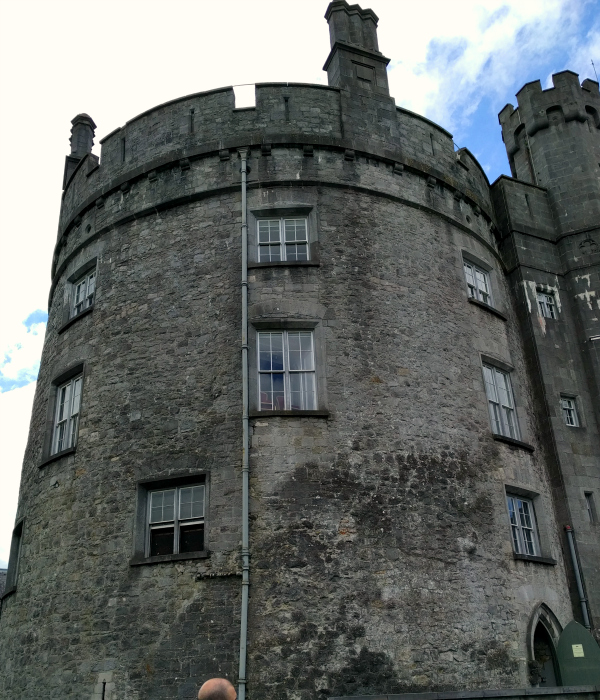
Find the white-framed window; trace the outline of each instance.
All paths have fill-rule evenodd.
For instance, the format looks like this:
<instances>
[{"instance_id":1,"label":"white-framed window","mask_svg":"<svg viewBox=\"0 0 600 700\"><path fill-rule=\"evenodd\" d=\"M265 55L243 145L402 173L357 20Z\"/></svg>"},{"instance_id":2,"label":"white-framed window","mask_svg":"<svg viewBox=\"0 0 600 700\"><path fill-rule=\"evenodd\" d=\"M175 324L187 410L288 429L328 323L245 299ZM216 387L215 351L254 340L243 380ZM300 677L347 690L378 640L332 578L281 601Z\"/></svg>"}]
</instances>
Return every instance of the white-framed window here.
<instances>
[{"instance_id":1,"label":"white-framed window","mask_svg":"<svg viewBox=\"0 0 600 700\"><path fill-rule=\"evenodd\" d=\"M483 364L483 371L485 387L488 403L491 424L493 433L517 439L521 439L515 409L513 393L509 373L489 364Z\"/></svg>"},{"instance_id":2,"label":"white-framed window","mask_svg":"<svg viewBox=\"0 0 600 700\"><path fill-rule=\"evenodd\" d=\"M537 291L537 298L541 316L552 319L556 319L557 317L555 302L553 294L550 294L545 292Z\"/></svg>"},{"instance_id":3,"label":"white-framed window","mask_svg":"<svg viewBox=\"0 0 600 700\"><path fill-rule=\"evenodd\" d=\"M72 447L76 445L80 408L82 383L83 377L80 375L59 386L57 391L51 455Z\"/></svg>"},{"instance_id":4,"label":"white-framed window","mask_svg":"<svg viewBox=\"0 0 600 700\"><path fill-rule=\"evenodd\" d=\"M257 332L258 353L259 406L260 410L314 410L316 406L316 392L314 338L312 331L280 331Z\"/></svg>"},{"instance_id":5,"label":"white-framed window","mask_svg":"<svg viewBox=\"0 0 600 700\"><path fill-rule=\"evenodd\" d=\"M309 261L308 230L308 218L280 218L278 219L259 219L257 223L258 235L258 262L301 261Z\"/></svg>"},{"instance_id":6,"label":"white-framed window","mask_svg":"<svg viewBox=\"0 0 600 700\"><path fill-rule=\"evenodd\" d=\"M535 518L535 513L533 503L530 499L511 494L507 494L507 503L512 539L512 543L515 553L536 556L540 554L539 542Z\"/></svg>"},{"instance_id":7,"label":"white-framed window","mask_svg":"<svg viewBox=\"0 0 600 700\"><path fill-rule=\"evenodd\" d=\"M205 483L193 484L158 490L148 491L147 538L147 557L204 551L205 545Z\"/></svg>"},{"instance_id":8,"label":"white-framed window","mask_svg":"<svg viewBox=\"0 0 600 700\"><path fill-rule=\"evenodd\" d=\"M75 317L93 305L94 300L96 276L96 269L87 273L82 277L73 283L72 300L71 317Z\"/></svg>"},{"instance_id":9,"label":"white-framed window","mask_svg":"<svg viewBox=\"0 0 600 700\"><path fill-rule=\"evenodd\" d=\"M485 270L478 266L468 260L463 260L464 270L468 291L470 297L491 306L492 302L491 289L489 273Z\"/></svg>"},{"instance_id":10,"label":"white-framed window","mask_svg":"<svg viewBox=\"0 0 600 700\"><path fill-rule=\"evenodd\" d=\"M575 398L571 397L561 397L560 401L563 418L566 425L572 427L579 427L579 420L577 411Z\"/></svg>"}]
</instances>

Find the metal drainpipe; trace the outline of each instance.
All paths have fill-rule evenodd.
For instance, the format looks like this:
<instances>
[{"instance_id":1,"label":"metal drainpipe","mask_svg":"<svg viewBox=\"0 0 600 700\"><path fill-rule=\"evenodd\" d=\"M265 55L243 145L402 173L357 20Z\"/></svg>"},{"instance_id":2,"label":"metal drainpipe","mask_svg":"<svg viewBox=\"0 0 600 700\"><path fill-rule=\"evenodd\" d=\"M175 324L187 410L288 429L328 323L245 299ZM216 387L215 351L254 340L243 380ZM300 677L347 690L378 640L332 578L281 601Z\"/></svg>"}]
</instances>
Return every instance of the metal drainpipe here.
<instances>
[{"instance_id":1,"label":"metal drainpipe","mask_svg":"<svg viewBox=\"0 0 600 700\"><path fill-rule=\"evenodd\" d=\"M248 315L248 291L247 278L248 246L246 201L247 197L247 167L248 149L243 148L238 151L241 162L241 214L242 218L241 229L242 259L241 291L242 295L242 331L241 335L242 367L242 423L243 435L242 458L242 593L239 661L238 700L245 700L246 680L247 636L249 584L249 463L248 453L249 449L248 380L248 339L247 335Z\"/></svg>"},{"instance_id":2,"label":"metal drainpipe","mask_svg":"<svg viewBox=\"0 0 600 700\"><path fill-rule=\"evenodd\" d=\"M574 542L574 533L573 529L570 525L566 525L565 529L567 536L577 587L579 595L581 608L585 627L589 630L591 629L587 606L587 600L584 593L583 584L580 572L579 564Z\"/></svg>"}]
</instances>

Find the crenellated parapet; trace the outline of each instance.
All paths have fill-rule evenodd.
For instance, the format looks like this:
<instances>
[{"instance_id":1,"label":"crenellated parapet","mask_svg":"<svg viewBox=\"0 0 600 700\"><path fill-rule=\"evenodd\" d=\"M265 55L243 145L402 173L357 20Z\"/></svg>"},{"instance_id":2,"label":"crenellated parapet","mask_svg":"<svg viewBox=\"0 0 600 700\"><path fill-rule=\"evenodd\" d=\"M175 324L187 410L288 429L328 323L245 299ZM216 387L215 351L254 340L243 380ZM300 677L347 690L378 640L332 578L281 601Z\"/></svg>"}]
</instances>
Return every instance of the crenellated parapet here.
<instances>
[{"instance_id":1,"label":"crenellated parapet","mask_svg":"<svg viewBox=\"0 0 600 700\"><path fill-rule=\"evenodd\" d=\"M539 80L528 83L517 93L518 106L515 110L512 104L507 104L499 114L499 119L506 148L510 158L520 147L519 135L523 130L529 137L533 136L539 131L550 127L551 123L549 112L561 109L565 123L572 121L583 122L589 120L597 129L600 110L600 97L599 86L597 82L587 79L580 85L578 75L568 70L552 75L553 87L543 91Z\"/></svg>"},{"instance_id":2,"label":"crenellated parapet","mask_svg":"<svg viewBox=\"0 0 600 700\"><path fill-rule=\"evenodd\" d=\"M460 199L486 213L489 222L492 218L488 180L476 159L465 150L455 151L451 134L424 117L394 106L386 114L388 137L373 138L368 123L359 123L360 117L344 108L338 88L318 85L275 83L256 84L256 107L236 109L233 88L225 88L189 96L166 103L137 116L102 139L100 161L91 153L79 161L64 191L58 235L60 249L74 230L93 212L100 211L107 199L139 188L162 173L180 173L190 166L194 172L206 161L208 168L215 158L227 172L223 177L230 186L232 175L227 161L234 160L237 148L250 146L254 152L268 157L272 149L289 147L317 154L315 161L329 153L342 163L363 157L388 168L418 174L425 183L430 177L451 196L456 192Z\"/></svg>"},{"instance_id":3,"label":"crenellated parapet","mask_svg":"<svg viewBox=\"0 0 600 700\"><path fill-rule=\"evenodd\" d=\"M563 71L552 76L554 88L543 90L539 81L528 83L517 93L518 109L509 104L498 114L513 178L546 189L557 227L557 235L600 226L600 187L598 175L598 163L600 159L600 94L597 82L587 79L580 84L578 75L570 71Z\"/></svg>"}]
</instances>

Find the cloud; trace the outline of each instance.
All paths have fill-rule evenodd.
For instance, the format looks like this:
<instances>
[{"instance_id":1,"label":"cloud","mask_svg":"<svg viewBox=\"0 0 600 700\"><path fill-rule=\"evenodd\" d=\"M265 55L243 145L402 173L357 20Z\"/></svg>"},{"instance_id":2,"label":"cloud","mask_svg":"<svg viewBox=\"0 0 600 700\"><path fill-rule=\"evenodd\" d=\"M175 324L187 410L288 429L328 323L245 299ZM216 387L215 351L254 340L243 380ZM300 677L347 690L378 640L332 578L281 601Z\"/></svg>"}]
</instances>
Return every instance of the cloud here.
<instances>
[{"instance_id":1,"label":"cloud","mask_svg":"<svg viewBox=\"0 0 600 700\"><path fill-rule=\"evenodd\" d=\"M16 514L18 493L22 461L27 441L29 422L36 385L35 381L22 388L18 388L8 392L0 393L0 423L2 450L2 487L0 491L0 568L5 568L8 560L11 535Z\"/></svg>"},{"instance_id":2,"label":"cloud","mask_svg":"<svg viewBox=\"0 0 600 700\"><path fill-rule=\"evenodd\" d=\"M20 323L5 323L2 330L4 340L0 351L0 393L11 391L26 386L37 379L44 339L47 319L47 313L39 309L28 315L26 319Z\"/></svg>"},{"instance_id":3,"label":"cloud","mask_svg":"<svg viewBox=\"0 0 600 700\"><path fill-rule=\"evenodd\" d=\"M398 103L424 115L447 128L460 134L466 131L482 101L490 101L497 112L530 77L527 72L553 62L560 71L565 60L565 50L579 45L583 23L587 18L591 4L574 0L495 0L463 0L462 4L448 3L436 4L431 21L424 22L428 31L420 30L417 23L411 21L411 36L400 54L407 57L391 66L390 77ZM595 31L590 29L590 43L593 47ZM591 19L592 23L598 25L598 19Z\"/></svg>"}]
</instances>

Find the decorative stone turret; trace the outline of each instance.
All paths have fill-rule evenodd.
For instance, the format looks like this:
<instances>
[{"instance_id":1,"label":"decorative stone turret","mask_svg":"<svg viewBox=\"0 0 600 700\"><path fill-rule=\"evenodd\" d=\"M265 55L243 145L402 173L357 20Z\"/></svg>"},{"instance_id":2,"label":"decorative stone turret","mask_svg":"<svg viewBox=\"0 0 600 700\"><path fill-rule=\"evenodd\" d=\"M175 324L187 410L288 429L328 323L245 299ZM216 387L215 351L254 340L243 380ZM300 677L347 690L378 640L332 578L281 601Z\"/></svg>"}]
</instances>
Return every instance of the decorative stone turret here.
<instances>
[{"instance_id":1,"label":"decorative stone turret","mask_svg":"<svg viewBox=\"0 0 600 700\"><path fill-rule=\"evenodd\" d=\"M597 82L587 79L580 85L579 76L569 70L552 75L553 88L542 90L540 80L528 83L517 93L518 109L509 104L498 114L513 177L547 189L551 206L562 231L566 231L596 225L600 219L600 186L598 176L598 164L600 157L600 95Z\"/></svg>"},{"instance_id":2,"label":"decorative stone turret","mask_svg":"<svg viewBox=\"0 0 600 700\"><path fill-rule=\"evenodd\" d=\"M350 5L344 0L334 0L328 7L325 17L329 24L331 51L324 66L328 74L328 82L331 86L344 88L354 91L373 93L381 95L389 95L389 91L386 68L390 61L378 50L377 31L378 16L370 9L363 10L357 5Z\"/></svg>"},{"instance_id":3,"label":"decorative stone turret","mask_svg":"<svg viewBox=\"0 0 600 700\"><path fill-rule=\"evenodd\" d=\"M63 184L63 190L79 163L87 154L91 153L93 145L96 125L89 115L83 113L78 115L71 121L72 125L70 141L71 147L71 154L66 157Z\"/></svg>"}]
</instances>

